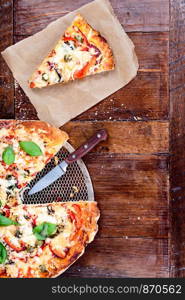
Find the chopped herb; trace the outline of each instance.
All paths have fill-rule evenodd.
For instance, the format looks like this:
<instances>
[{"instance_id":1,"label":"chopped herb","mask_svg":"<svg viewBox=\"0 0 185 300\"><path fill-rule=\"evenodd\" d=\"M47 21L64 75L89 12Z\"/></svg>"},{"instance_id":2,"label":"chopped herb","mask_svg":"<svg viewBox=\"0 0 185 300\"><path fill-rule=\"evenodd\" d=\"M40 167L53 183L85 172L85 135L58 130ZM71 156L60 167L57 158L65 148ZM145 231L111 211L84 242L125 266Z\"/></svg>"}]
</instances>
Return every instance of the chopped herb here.
<instances>
[{"instance_id":1,"label":"chopped herb","mask_svg":"<svg viewBox=\"0 0 185 300\"><path fill-rule=\"evenodd\" d=\"M24 215L24 217L27 221L28 220L31 218L27 215Z\"/></svg>"},{"instance_id":2,"label":"chopped herb","mask_svg":"<svg viewBox=\"0 0 185 300\"><path fill-rule=\"evenodd\" d=\"M34 247L29 245L26 249L27 252L29 253L33 253L35 248Z\"/></svg>"},{"instance_id":3,"label":"chopped herb","mask_svg":"<svg viewBox=\"0 0 185 300\"><path fill-rule=\"evenodd\" d=\"M64 231L64 228L65 226L61 224L57 226L57 230L55 234L51 236L53 237L52 238L56 237L58 234Z\"/></svg>"},{"instance_id":4,"label":"chopped herb","mask_svg":"<svg viewBox=\"0 0 185 300\"><path fill-rule=\"evenodd\" d=\"M79 35L75 35L75 39L80 42L83 43L84 39Z\"/></svg>"},{"instance_id":5,"label":"chopped herb","mask_svg":"<svg viewBox=\"0 0 185 300\"><path fill-rule=\"evenodd\" d=\"M36 247L41 247L43 245L43 241L39 240L37 240L35 244Z\"/></svg>"},{"instance_id":6,"label":"chopped herb","mask_svg":"<svg viewBox=\"0 0 185 300\"><path fill-rule=\"evenodd\" d=\"M2 201L0 199L0 208L2 205Z\"/></svg>"},{"instance_id":7,"label":"chopped herb","mask_svg":"<svg viewBox=\"0 0 185 300\"><path fill-rule=\"evenodd\" d=\"M64 57L64 61L66 62L70 62L72 60L72 56L69 54L65 54Z\"/></svg>"}]
</instances>

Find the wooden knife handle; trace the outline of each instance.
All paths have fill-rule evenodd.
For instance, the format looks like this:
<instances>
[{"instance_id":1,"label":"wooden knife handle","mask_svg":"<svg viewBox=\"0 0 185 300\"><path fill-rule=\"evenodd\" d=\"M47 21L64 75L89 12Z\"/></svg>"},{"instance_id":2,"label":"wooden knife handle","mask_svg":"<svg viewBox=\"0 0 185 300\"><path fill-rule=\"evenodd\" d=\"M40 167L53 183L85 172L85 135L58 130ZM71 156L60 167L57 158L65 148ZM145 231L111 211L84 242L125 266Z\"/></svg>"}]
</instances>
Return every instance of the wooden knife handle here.
<instances>
[{"instance_id":1,"label":"wooden knife handle","mask_svg":"<svg viewBox=\"0 0 185 300\"><path fill-rule=\"evenodd\" d=\"M97 131L95 135L94 135L85 143L81 145L78 149L73 152L65 159L66 163L70 164L76 161L81 158L85 155L100 142L106 140L107 138L107 133L105 129L100 129L102 130Z\"/></svg>"}]
</instances>

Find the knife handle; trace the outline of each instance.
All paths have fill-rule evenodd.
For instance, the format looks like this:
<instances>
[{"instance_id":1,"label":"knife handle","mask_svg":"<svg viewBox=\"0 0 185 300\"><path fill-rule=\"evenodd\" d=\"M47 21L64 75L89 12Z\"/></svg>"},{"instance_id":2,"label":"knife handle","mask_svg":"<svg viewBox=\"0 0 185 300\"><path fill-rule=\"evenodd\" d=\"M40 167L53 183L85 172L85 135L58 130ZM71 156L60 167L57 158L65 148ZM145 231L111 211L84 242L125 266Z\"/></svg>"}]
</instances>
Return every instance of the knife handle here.
<instances>
[{"instance_id":1,"label":"knife handle","mask_svg":"<svg viewBox=\"0 0 185 300\"><path fill-rule=\"evenodd\" d=\"M102 130L97 131L88 141L80 146L80 147L70 154L69 155L65 160L67 164L70 164L76 161L81 158L85 155L99 143L99 142L104 141L107 139L107 133L105 129L100 129Z\"/></svg>"}]
</instances>

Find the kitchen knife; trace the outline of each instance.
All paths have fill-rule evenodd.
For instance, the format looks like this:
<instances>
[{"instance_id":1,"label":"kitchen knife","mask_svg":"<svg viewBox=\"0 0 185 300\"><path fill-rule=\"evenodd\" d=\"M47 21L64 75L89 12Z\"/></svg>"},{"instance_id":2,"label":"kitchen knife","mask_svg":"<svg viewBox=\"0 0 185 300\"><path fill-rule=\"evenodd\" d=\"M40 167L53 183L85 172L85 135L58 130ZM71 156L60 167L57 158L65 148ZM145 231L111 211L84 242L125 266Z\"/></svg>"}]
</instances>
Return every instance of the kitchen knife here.
<instances>
[{"instance_id":1,"label":"kitchen knife","mask_svg":"<svg viewBox=\"0 0 185 300\"><path fill-rule=\"evenodd\" d=\"M69 164L71 164L76 161L83 157L85 155L101 141L103 141L107 139L107 134L106 130L102 129L98 131L97 131L95 135L94 135L85 143L81 145L78 149L71 153L70 153L68 157L55 167L37 182L28 193L28 195L32 195L42 190L53 183L54 182L59 178L66 173L67 168Z\"/></svg>"}]
</instances>

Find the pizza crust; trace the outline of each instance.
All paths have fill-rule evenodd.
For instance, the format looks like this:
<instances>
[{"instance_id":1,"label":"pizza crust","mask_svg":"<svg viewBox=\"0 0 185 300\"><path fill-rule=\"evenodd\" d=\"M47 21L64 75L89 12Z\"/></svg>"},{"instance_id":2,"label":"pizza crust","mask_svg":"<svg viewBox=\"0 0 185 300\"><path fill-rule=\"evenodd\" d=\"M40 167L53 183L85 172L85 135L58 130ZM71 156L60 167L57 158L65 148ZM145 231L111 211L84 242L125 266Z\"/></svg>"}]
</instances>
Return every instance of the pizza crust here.
<instances>
[{"instance_id":1,"label":"pizza crust","mask_svg":"<svg viewBox=\"0 0 185 300\"><path fill-rule=\"evenodd\" d=\"M45 138L49 141L48 147L59 146L61 149L61 145L64 145L66 141L67 141L69 137L67 133L57 128L52 126L48 123L40 121L17 121L16 124L19 125L19 124L23 125L27 132L28 131L30 134L33 129L37 132L39 132L39 135Z\"/></svg>"},{"instance_id":2,"label":"pizza crust","mask_svg":"<svg viewBox=\"0 0 185 300\"><path fill-rule=\"evenodd\" d=\"M100 213L96 202L88 202L89 206L88 209L84 209L83 214L83 220L85 220L86 232L85 232L81 234L79 243L72 247L70 252L68 256L63 260L56 258L54 260L58 267L57 269L51 277L55 278L56 277L57 277L63 273L77 260L84 254L86 245L92 242L93 241L98 230L98 226L97 223L100 216Z\"/></svg>"},{"instance_id":3,"label":"pizza crust","mask_svg":"<svg viewBox=\"0 0 185 300\"><path fill-rule=\"evenodd\" d=\"M101 36L101 34L90 26L83 17L79 14L78 14L74 21L73 26L77 26L86 37L89 42L89 43L93 44L101 51L103 58L102 62L101 63L101 67L99 67L97 71L94 71L97 73L105 71L113 70L114 68L114 62L113 53L105 38Z\"/></svg>"}]
</instances>

